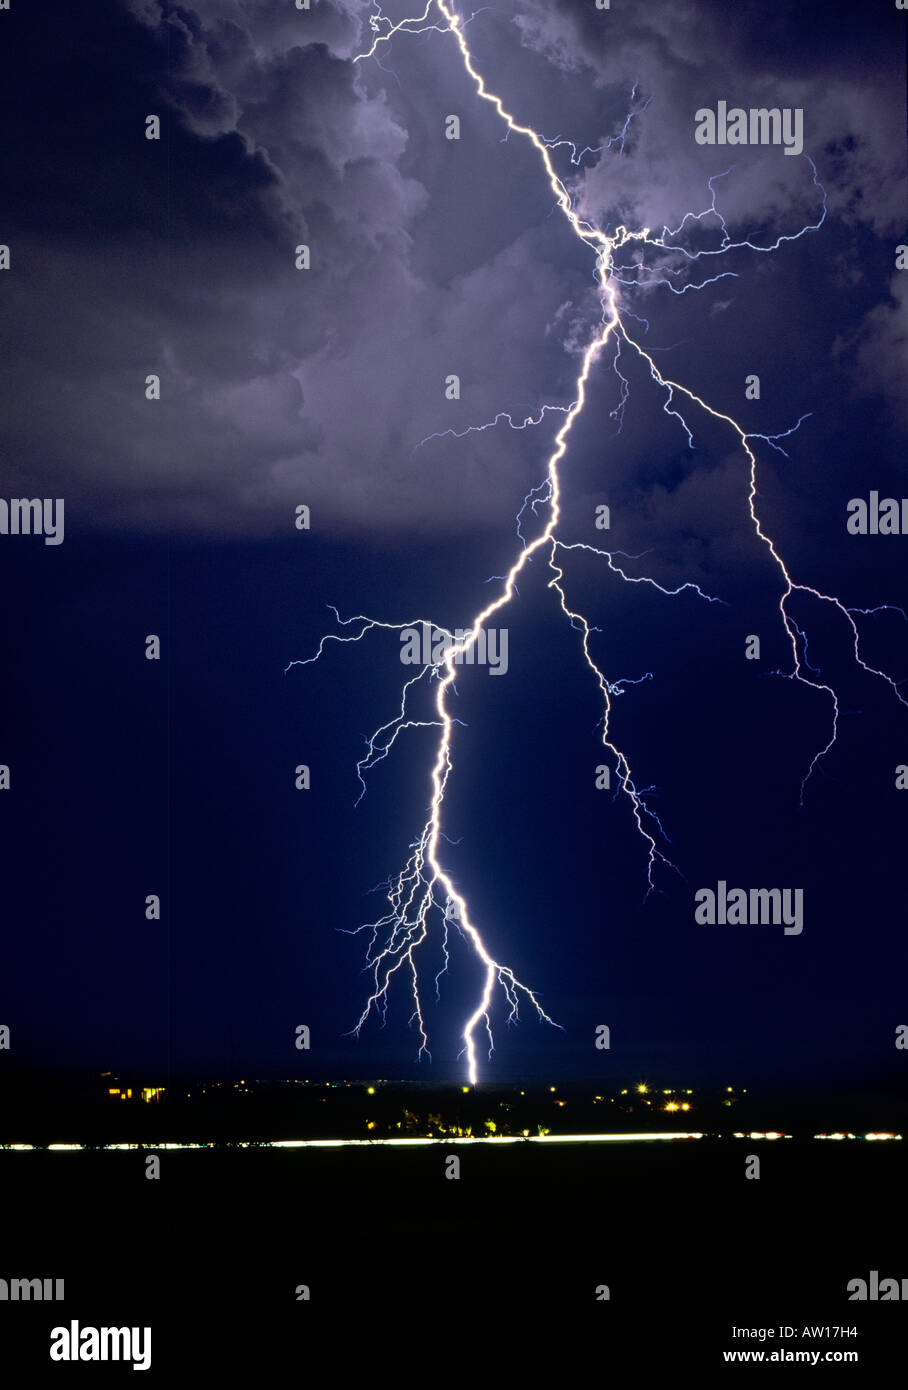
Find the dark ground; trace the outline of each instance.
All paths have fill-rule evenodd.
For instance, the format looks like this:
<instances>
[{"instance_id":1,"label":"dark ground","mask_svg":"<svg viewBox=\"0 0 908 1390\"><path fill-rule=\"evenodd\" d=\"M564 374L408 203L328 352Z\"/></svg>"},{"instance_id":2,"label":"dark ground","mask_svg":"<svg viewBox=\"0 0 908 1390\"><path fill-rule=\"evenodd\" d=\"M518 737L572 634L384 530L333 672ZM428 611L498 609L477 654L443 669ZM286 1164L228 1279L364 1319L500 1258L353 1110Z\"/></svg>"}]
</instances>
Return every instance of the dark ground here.
<instances>
[{"instance_id":1,"label":"dark ground","mask_svg":"<svg viewBox=\"0 0 908 1390\"><path fill-rule=\"evenodd\" d=\"M905 1142L721 1139L669 1144L528 1145L326 1150L206 1150L163 1154L160 1181L146 1180L142 1152L0 1153L0 1188L4 1195L1 1277L65 1277L64 1304L2 1304L0 1327L4 1380L15 1366L30 1383L134 1374L125 1365L55 1365L48 1358L50 1328L77 1317L83 1325L152 1325L152 1373L168 1385L182 1372L236 1384L247 1365L264 1385L295 1371L295 1379L351 1383L355 1372L452 1384L467 1374L501 1381L520 1371L539 1377L548 1357L557 1358L565 1385L626 1366L644 1383L668 1369L687 1378L742 1373L723 1365L722 1350L781 1344L732 1339L730 1327L829 1326L828 1339L783 1338L787 1349L858 1350L861 1361L844 1369L861 1385L873 1374L902 1375L906 1321L903 1302L850 1303L845 1283L876 1268L882 1278L908 1276L905 1206ZM744 1178L745 1155L761 1158L760 1181ZM449 1151L461 1157L460 1181L444 1178ZM835 1326L856 1328L859 1335L834 1337ZM296 1299L299 1284L309 1285L310 1301ZM610 1301L596 1300L602 1283L609 1287Z\"/></svg>"}]
</instances>

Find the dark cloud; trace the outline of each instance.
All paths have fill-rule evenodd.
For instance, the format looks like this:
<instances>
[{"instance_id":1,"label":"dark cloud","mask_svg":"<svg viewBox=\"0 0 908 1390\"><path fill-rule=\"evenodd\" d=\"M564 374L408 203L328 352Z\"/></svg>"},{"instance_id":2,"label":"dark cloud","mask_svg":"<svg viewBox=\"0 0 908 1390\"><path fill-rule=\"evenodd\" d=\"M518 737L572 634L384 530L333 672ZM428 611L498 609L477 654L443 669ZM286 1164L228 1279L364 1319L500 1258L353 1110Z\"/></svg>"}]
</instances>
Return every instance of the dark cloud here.
<instances>
[{"instance_id":1,"label":"dark cloud","mask_svg":"<svg viewBox=\"0 0 908 1390\"><path fill-rule=\"evenodd\" d=\"M871 309L849 341L836 344L849 360L854 353L854 395L881 399L885 402L890 421L902 432L908 433L908 280L903 273L896 273L891 279L891 299Z\"/></svg>"},{"instance_id":2,"label":"dark cloud","mask_svg":"<svg viewBox=\"0 0 908 1390\"><path fill-rule=\"evenodd\" d=\"M368 6L320 1L308 12L264 2L100 0L86 16L63 3L9 13L1 67L4 130L2 177L10 194L3 231L12 248L2 349L11 362L1 413L9 491L64 494L88 524L260 534L285 533L299 501L316 508L322 528L457 528L466 523L504 525L541 473L551 429L441 438L413 451L422 437L571 399L577 352L593 320L592 262L568 235L526 143L504 142L493 111L478 108L449 36L400 37L378 64L351 62L368 31ZM897 54L876 68L883 22L832 24L837 82L815 40L820 10L795 18L750 6L653 5L622 13L564 1L477 16L470 38L516 111L587 145L618 129L635 83L642 110L623 150L606 151L578 176L578 196L590 216L659 228L708 205L707 178L725 167L692 140L693 111L719 98L804 106L806 141L830 195L829 224L887 238L900 218ZM818 195L806 161L748 149L720 185L720 205L733 229L748 228L760 243L818 218ZM745 323L764 269L752 255L705 297L703 309L732 306L720 319ZM662 289L625 297L628 305L680 338L679 306ZM885 281L861 270L849 333L865 318L870 336ZM895 379L865 344L860 359L862 389L891 395ZM835 282L818 239L811 243L820 313ZM466 136L456 147L442 138L443 115L460 112ZM462 400L445 401L442 384L450 372L462 377ZM162 116L162 142L144 140L147 113ZM147 374L162 376L162 401L144 400ZM294 270L294 247L309 244L313 268Z\"/></svg>"},{"instance_id":3,"label":"dark cloud","mask_svg":"<svg viewBox=\"0 0 908 1390\"><path fill-rule=\"evenodd\" d=\"M797 7L750 2L728 6L698 4L695 0L602 11L578 0L558 0L552 5L529 0L516 20L525 44L591 81L625 87L630 76L651 103L634 127L633 159L603 158L585 180L587 199L600 211L617 208L636 225L676 225L691 206L691 193L732 162L744 173L738 193L722 202L730 217L780 227L787 212L798 218L804 201L793 188L781 198L775 186L779 177L788 185L797 168L802 183L810 181L801 160L780 159L781 150L717 150L695 145L693 135L695 110L726 100L729 105L799 107L804 111L805 150L816 161L834 213L865 222L882 234L892 234L903 223L905 155L904 104L904 45L899 15L817 4Z\"/></svg>"}]
</instances>

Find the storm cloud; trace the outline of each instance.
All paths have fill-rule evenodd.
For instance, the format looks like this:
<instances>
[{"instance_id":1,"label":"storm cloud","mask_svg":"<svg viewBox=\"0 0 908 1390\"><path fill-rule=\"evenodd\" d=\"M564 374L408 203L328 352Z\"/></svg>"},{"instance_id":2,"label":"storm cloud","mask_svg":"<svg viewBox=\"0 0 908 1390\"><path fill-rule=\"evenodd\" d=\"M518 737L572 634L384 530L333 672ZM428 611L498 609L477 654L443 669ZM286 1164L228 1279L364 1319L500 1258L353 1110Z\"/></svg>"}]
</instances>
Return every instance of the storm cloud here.
<instances>
[{"instance_id":1,"label":"storm cloud","mask_svg":"<svg viewBox=\"0 0 908 1390\"><path fill-rule=\"evenodd\" d=\"M448 34L399 37L372 61L351 61L371 40L367 6L319 0L309 12L260 2L101 0L86 14L62 4L10 11L2 62L4 227L12 268L3 278L5 383L0 416L8 494L64 496L80 525L224 535L287 535L297 504L307 503L323 528L444 530L500 524L541 475L554 426L453 436L506 410L519 418L571 400L579 350L596 316L591 257L570 237L527 142L503 141L495 113L479 108ZM583 146L606 145L634 109L626 140L572 165L565 149L556 156L587 217L661 229L709 207L711 174L730 232L762 245L818 219L823 205L806 161L765 149L736 150L734 161L693 142L693 111L718 99L805 108L805 146L827 191L836 254L812 242L815 330L827 373L859 371L855 389L893 401L901 389L891 366L888 276L858 270L846 247L879 243L881 260L899 222L898 62L881 72L869 65L867 23L834 35L841 77L832 86L815 38L821 7L779 26L761 7L663 4L622 14L565 1L478 13L469 31L483 65L518 115ZM773 276L780 294L787 260L770 270L762 254L736 253L734 275L703 291L696 309L661 286L624 290L625 306L651 322L652 341L665 347L718 309L740 333ZM646 441L635 437L632 400L614 485L629 487ZM825 331L831 300L847 283L850 299L842 320ZM718 272L710 259L685 267L678 288ZM834 336L860 344L856 369L831 347ZM454 111L464 123L460 142L444 140L444 117ZM641 483L636 505L646 509L664 482ZM162 140L144 138L148 114L161 116ZM719 244L716 219L702 224L702 246ZM444 398L448 374L461 376L461 400ZM161 401L145 399L148 375L161 377ZM297 245L310 246L311 269L295 269ZM705 355L699 385L719 387ZM601 386L611 408L617 383L612 375ZM653 273L679 261L649 256Z\"/></svg>"}]
</instances>

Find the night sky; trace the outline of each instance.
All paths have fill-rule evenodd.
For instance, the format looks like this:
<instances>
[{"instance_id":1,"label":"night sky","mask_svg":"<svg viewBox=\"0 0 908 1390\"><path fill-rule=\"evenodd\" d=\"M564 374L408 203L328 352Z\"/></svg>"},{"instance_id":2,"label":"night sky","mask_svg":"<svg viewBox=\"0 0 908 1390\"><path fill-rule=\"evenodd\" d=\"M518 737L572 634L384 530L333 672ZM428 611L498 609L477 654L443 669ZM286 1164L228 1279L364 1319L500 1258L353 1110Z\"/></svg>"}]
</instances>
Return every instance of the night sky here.
<instances>
[{"instance_id":1,"label":"night sky","mask_svg":"<svg viewBox=\"0 0 908 1390\"><path fill-rule=\"evenodd\" d=\"M423 438L572 402L582 352L599 318L592 258L558 212L535 151L477 100L450 34L401 35L366 62L369 6L350 0L245 0L94 0L90 6L16 1L0 18L0 235L12 262L0 278L2 497L65 498L64 543L2 534L4 704L0 753L12 783L0 797L0 1011L19 1063L169 1073L463 1080L459 1035L481 981L461 947L435 1004L431 947L424 1003L434 1061L419 1063L406 984L393 991L386 1023L348 1037L369 992L359 926L382 910L373 887L402 866L427 808L435 730L409 730L373 772L357 807L363 736L395 715L405 674L394 632L376 633L302 668L339 614L467 626L518 552L514 517L543 476L560 414L525 429ZM888 682L857 667L848 622L831 604L796 593L788 608L841 708L838 739L801 791L802 778L831 735L831 699L796 682L779 607L781 575L748 516L746 458L732 429L691 406L692 448L644 363L625 347L626 407L610 350L597 361L563 466L561 539L625 551L627 571L673 589L689 581L724 603L623 582L600 557L565 556L565 590L598 630L591 645L609 680L640 680L614 699L611 730L671 840L646 897L646 853L625 799L595 789L602 704L540 554L507 612L509 669L496 679L479 667L457 678L455 760L444 809L445 862L495 955L531 986L564 1032L538 1024L531 1008L509 1029L499 998L488 1081L663 1077L676 1084L895 1089L905 1069L894 1029L907 1021L904 863L908 713ZM796 581L878 614L858 617L864 662L908 682L907 536L849 536L845 508L854 496L903 496L908 403L906 286L895 249L906 235L905 18L892 4L637 2L523 1L482 8L465 30L477 67L519 120L599 154L552 154L583 216L600 227L671 228L710 207L710 177L736 251L690 262L653 255L620 294L627 327L660 368L753 433L779 434L810 414L780 452L757 440L759 517ZM804 145L829 200L822 227L765 252L824 213L808 160L772 146L718 149L694 143L694 112L718 103L804 109ZM694 923L694 892L717 885L804 889L804 930ZM712 216L686 228L689 251L719 248L722 231ZM161 895L161 921L145 920L146 895ZM294 1049L297 1024L311 1027L311 1051ZM146 635L161 636L161 660L145 660ZM600 503L612 509L609 533L592 524ZM460 115L461 140L444 139L448 114ZM161 116L161 140L144 138L149 113ZM311 269L293 267L299 243L311 246ZM311 789L293 787L299 763L311 766ZM611 1028L611 1051L594 1048L598 1024ZM745 400L747 374L760 375L760 400ZM147 375L161 377L161 400L145 399ZM461 376L460 400L444 398L448 374ZM761 660L744 659L750 634L761 637ZM293 526L299 504L312 510L308 532Z\"/></svg>"}]
</instances>

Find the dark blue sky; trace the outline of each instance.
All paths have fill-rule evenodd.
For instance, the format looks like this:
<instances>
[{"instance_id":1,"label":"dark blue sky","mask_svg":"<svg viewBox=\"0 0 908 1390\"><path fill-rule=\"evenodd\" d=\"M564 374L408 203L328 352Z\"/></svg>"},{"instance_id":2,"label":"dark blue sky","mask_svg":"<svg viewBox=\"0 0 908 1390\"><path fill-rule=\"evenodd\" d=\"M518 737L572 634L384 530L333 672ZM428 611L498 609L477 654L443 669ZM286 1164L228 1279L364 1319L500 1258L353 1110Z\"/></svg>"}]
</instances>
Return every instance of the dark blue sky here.
<instances>
[{"instance_id":1,"label":"dark blue sky","mask_svg":"<svg viewBox=\"0 0 908 1390\"><path fill-rule=\"evenodd\" d=\"M367 997L361 938L344 935L376 913L368 890L402 866L428 801L433 732L412 730L370 776L368 796L354 809L363 735L394 716L403 674L393 633L330 649L317 667L284 667L312 653L339 611L465 625L517 552L513 519L527 490L541 480L556 424L418 443L424 435L571 401L578 353L596 319L591 260L558 219L533 154L476 108L449 35L398 38L383 71L352 62L366 9L320 3L305 17L254 6L108 3L83 16L60 4L10 11L0 61L3 239L13 250L3 318L2 495L66 498L65 543L1 535L6 696L0 752L13 784L2 796L0 1007L20 1061L122 1069L463 1079L457 1039L479 978L463 951L426 1015L434 1061L418 1065L406 988L392 994L387 1027L344 1038ZM671 862L644 903L647 857L625 801L594 790L600 708L593 679L536 559L509 614L509 672L459 677L455 765L445 802L446 864L495 955L536 991L563 1033L526 1020L508 1030L499 1001L491 1079L659 1076L683 1084L898 1086L895 1025L906 1022L902 873L906 807L894 769L908 758L908 713L885 682L855 667L847 621L828 604L796 594L789 607L841 709L839 739L798 799L802 777L830 733L829 697L771 674L792 664L779 614L780 574L747 518L747 462L732 430L692 407L693 450L643 365L626 349L620 364L631 388L619 434L611 356L597 364L563 470L563 540L603 544L591 521L598 502L612 507L608 547L647 557L627 565L671 588L692 580L725 606L621 582L602 560L573 554L564 564L569 597L599 629L592 646L610 680L652 676L614 699L612 731L664 824ZM893 265L905 227L904 19L888 7L656 5L633 17L567 4L494 9L468 28L484 73L523 120L594 147L619 130L635 82L642 110L626 148L589 161L576 190L586 216L660 228L710 204L706 179L727 165L693 143L693 110L719 100L804 107L805 144L830 199L824 226L768 256L745 248L721 263L737 277L679 296L662 287L625 292L627 323L663 371L754 432L777 433L812 411L782 455L758 445L758 513L794 578L858 608L908 604L903 538L846 535L850 497L905 492L905 295ZM730 229L762 247L818 218L818 200L805 161L747 149L720 187ZM728 884L804 888L805 931L695 924L694 891ZM908 622L893 612L859 619L866 664L908 679ZM292 248L313 245L311 277L292 271ZM143 139L145 114L161 111L161 147ZM461 112L462 140L445 143L442 116ZM311 505L312 530L293 533L293 508ZM444 401L446 372L462 375L462 400ZM162 376L161 402L143 399L147 372ZM162 921L144 920L146 894L162 895ZM293 1049L296 1024L311 1026L312 1052ZM296 764L311 765L312 789L293 790ZM162 661L144 660L148 633L162 636ZM760 375L761 400L744 401L744 376ZM600 1023L613 1031L609 1054L592 1046ZM744 660L747 635L761 636L762 660Z\"/></svg>"}]
</instances>

